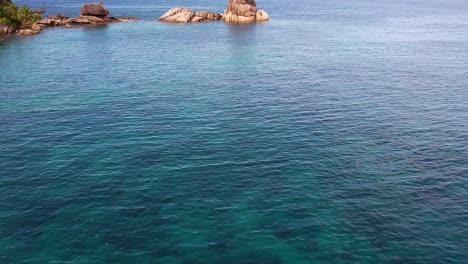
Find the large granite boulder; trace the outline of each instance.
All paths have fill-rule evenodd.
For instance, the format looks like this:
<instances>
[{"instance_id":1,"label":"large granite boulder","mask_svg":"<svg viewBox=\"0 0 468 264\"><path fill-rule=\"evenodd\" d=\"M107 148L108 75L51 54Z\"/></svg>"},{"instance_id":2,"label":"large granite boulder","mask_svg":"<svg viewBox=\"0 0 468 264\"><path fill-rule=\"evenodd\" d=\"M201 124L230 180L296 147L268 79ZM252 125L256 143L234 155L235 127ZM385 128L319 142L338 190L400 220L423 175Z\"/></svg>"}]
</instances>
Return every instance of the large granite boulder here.
<instances>
[{"instance_id":1,"label":"large granite boulder","mask_svg":"<svg viewBox=\"0 0 468 264\"><path fill-rule=\"evenodd\" d=\"M104 17L109 15L109 11L107 9L103 4L104 3L88 3L90 4L86 4L81 7L81 15L86 16Z\"/></svg>"},{"instance_id":2,"label":"large granite boulder","mask_svg":"<svg viewBox=\"0 0 468 264\"><path fill-rule=\"evenodd\" d=\"M202 18L201 19L202 21L211 20L211 21L216 20L221 20L222 16L222 14L206 11L198 11L200 12L196 12L196 17Z\"/></svg>"},{"instance_id":3,"label":"large granite boulder","mask_svg":"<svg viewBox=\"0 0 468 264\"><path fill-rule=\"evenodd\" d=\"M49 15L48 18L44 18L36 23L42 26L61 26L66 24L71 18L62 14L57 14L53 15Z\"/></svg>"},{"instance_id":4,"label":"large granite boulder","mask_svg":"<svg viewBox=\"0 0 468 264\"><path fill-rule=\"evenodd\" d=\"M222 14L205 11L196 12L192 9L180 7L175 8L171 9L164 14L159 18L159 21L173 23L192 23L210 21L217 20L221 20Z\"/></svg>"},{"instance_id":5,"label":"large granite boulder","mask_svg":"<svg viewBox=\"0 0 468 264\"><path fill-rule=\"evenodd\" d=\"M223 18L226 22L233 23L251 23L259 21L267 21L269 18L268 14L262 10L257 10L257 8L255 0L229 0L228 5L224 13Z\"/></svg>"},{"instance_id":6,"label":"large granite boulder","mask_svg":"<svg viewBox=\"0 0 468 264\"><path fill-rule=\"evenodd\" d=\"M194 10L187 8L180 7L176 7L176 8L171 9L164 14L159 18L159 20L164 22L179 23L188 23L192 20L196 13Z\"/></svg>"}]
</instances>

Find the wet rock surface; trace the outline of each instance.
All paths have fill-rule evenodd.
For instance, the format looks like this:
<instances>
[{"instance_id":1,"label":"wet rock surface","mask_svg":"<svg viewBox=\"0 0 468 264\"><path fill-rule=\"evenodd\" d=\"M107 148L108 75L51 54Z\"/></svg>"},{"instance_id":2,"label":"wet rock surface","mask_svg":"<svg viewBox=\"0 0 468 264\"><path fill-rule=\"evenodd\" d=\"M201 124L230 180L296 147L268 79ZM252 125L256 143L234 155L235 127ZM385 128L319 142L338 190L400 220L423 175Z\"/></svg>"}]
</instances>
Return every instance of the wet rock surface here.
<instances>
[{"instance_id":1,"label":"wet rock surface","mask_svg":"<svg viewBox=\"0 0 468 264\"><path fill-rule=\"evenodd\" d=\"M81 15L87 16L104 17L109 15L109 12L103 3L90 3L88 4L84 4L81 8Z\"/></svg>"},{"instance_id":2,"label":"wet rock surface","mask_svg":"<svg viewBox=\"0 0 468 264\"><path fill-rule=\"evenodd\" d=\"M182 7L177 7L172 9L171 9L164 14L159 18L159 21L171 23L194 23L205 22L210 21L221 20L222 16L221 14L207 11L201 11L197 12L191 9Z\"/></svg>"}]
</instances>

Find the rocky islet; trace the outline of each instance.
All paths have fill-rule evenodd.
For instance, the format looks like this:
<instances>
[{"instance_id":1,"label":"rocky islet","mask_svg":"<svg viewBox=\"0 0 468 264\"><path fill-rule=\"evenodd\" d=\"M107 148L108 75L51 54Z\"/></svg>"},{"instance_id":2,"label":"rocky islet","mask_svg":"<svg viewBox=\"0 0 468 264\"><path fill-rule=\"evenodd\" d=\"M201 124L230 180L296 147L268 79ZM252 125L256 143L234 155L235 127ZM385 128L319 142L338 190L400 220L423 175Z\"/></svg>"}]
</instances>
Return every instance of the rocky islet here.
<instances>
[{"instance_id":1,"label":"rocky islet","mask_svg":"<svg viewBox=\"0 0 468 264\"><path fill-rule=\"evenodd\" d=\"M203 11L197 12L191 9L182 7L177 7L171 9L161 16L159 20L163 22L176 23L188 23L201 22L218 20L222 20L222 15L218 13L215 13L207 11Z\"/></svg>"},{"instance_id":2,"label":"rocky islet","mask_svg":"<svg viewBox=\"0 0 468 264\"><path fill-rule=\"evenodd\" d=\"M19 35L34 35L40 33L44 27L64 26L69 28L79 26L92 26L127 21L137 20L139 18L133 17L115 17L109 16L110 12L101 1L94 3L87 3L82 6L80 15L76 17L70 17L60 14L50 15L34 23L27 22L23 23L18 27L14 27L0 23L0 35L6 35L15 33ZM227 7L223 14L203 10L198 12L190 8L180 7L172 8L160 17L158 21L172 23L195 23L224 20L229 23L237 23L241 24L268 21L270 16L263 10L258 10L256 4L256 0L229 0ZM46 11L41 8L37 8L33 12L37 14L42 14ZM0 4L6 4L11 3L11 0L0 0Z\"/></svg>"},{"instance_id":3,"label":"rocky islet","mask_svg":"<svg viewBox=\"0 0 468 264\"><path fill-rule=\"evenodd\" d=\"M191 23L221 20L230 23L242 24L269 21L269 15L263 10L257 10L256 0L229 0L227 7L223 14L215 13L207 11L203 11L197 12L189 8L181 7L172 8L159 18L159 21L171 23Z\"/></svg>"}]
</instances>

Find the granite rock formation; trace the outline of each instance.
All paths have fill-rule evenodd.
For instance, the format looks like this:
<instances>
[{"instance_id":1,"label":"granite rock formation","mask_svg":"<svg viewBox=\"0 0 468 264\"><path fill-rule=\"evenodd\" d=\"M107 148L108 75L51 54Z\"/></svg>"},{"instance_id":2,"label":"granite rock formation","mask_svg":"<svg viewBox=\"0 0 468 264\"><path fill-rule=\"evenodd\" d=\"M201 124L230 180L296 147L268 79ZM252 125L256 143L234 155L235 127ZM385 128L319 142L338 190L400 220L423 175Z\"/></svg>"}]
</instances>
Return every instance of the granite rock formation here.
<instances>
[{"instance_id":1,"label":"granite rock formation","mask_svg":"<svg viewBox=\"0 0 468 264\"><path fill-rule=\"evenodd\" d=\"M250 23L268 21L270 16L263 10L258 10L256 4L256 0L229 0L228 5L223 15L206 11L197 12L189 8L179 7L173 8L168 11L159 18L159 21L174 23L189 23L219 20L223 19L225 22L232 23Z\"/></svg>"},{"instance_id":2,"label":"granite rock formation","mask_svg":"<svg viewBox=\"0 0 468 264\"><path fill-rule=\"evenodd\" d=\"M15 32L15 29L13 27L6 25L0 23L0 36L3 35L5 35L10 34Z\"/></svg>"},{"instance_id":3,"label":"granite rock formation","mask_svg":"<svg viewBox=\"0 0 468 264\"><path fill-rule=\"evenodd\" d=\"M109 12L103 3L91 3L87 4L84 4L81 8L81 15L85 16L104 17L108 16L109 14Z\"/></svg>"},{"instance_id":4,"label":"granite rock formation","mask_svg":"<svg viewBox=\"0 0 468 264\"><path fill-rule=\"evenodd\" d=\"M20 29L15 32L19 35L34 35L39 33L41 31L37 31L32 29Z\"/></svg>"},{"instance_id":5,"label":"granite rock formation","mask_svg":"<svg viewBox=\"0 0 468 264\"><path fill-rule=\"evenodd\" d=\"M19 35L34 35L39 33L44 27L57 26L73 27L78 26L90 26L136 20L139 18L133 17L110 17L109 12L102 3L92 3L83 5L81 9L81 13L78 17L72 18L61 14L51 15L34 23L30 22L24 22L17 27L13 27L2 24L0 24L0 35L5 35L15 33ZM35 13L44 13L45 11L41 8L36 9ZM9 0L0 0L0 3L9 2Z\"/></svg>"},{"instance_id":6,"label":"granite rock formation","mask_svg":"<svg viewBox=\"0 0 468 264\"><path fill-rule=\"evenodd\" d=\"M256 2L255 0L230 0L223 16L224 21L231 23L251 23L256 22L265 21L269 20L269 16L265 11L257 9Z\"/></svg>"},{"instance_id":7,"label":"granite rock formation","mask_svg":"<svg viewBox=\"0 0 468 264\"><path fill-rule=\"evenodd\" d=\"M98 25L112 23L121 22L125 21L138 20L134 17L119 17L119 18L104 16L106 17L80 15L80 16L73 18L60 14L55 15L50 15L48 18L44 18L36 23L45 26L60 26L71 27L83 25Z\"/></svg>"},{"instance_id":8,"label":"granite rock formation","mask_svg":"<svg viewBox=\"0 0 468 264\"><path fill-rule=\"evenodd\" d=\"M221 14L207 11L203 11L197 12L191 9L187 8L180 7L176 7L171 9L164 14L159 18L159 21L173 23L193 23L211 21L217 20L221 20L222 16Z\"/></svg>"}]
</instances>

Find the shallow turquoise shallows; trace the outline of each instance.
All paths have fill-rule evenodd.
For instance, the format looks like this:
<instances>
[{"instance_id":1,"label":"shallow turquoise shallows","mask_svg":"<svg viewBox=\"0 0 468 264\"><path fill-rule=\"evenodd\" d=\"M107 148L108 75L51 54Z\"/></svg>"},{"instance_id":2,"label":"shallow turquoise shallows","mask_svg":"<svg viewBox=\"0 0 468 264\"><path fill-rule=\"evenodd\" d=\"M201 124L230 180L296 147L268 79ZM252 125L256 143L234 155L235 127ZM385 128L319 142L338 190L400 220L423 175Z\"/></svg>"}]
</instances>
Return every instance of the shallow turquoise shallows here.
<instances>
[{"instance_id":1,"label":"shallow turquoise shallows","mask_svg":"<svg viewBox=\"0 0 468 264\"><path fill-rule=\"evenodd\" d=\"M171 7L183 6L222 12L227 1L209 0L157 1L109 0L106 4L113 15L139 16L145 20L96 27L50 28L32 37L11 37L0 42L0 264L8 264L195 263L275 263L404 263L439 264L468 263L468 11L467 1L412 0L302 1L259 0L257 5L271 13L270 23L239 26L219 22L187 25L158 23L156 19ZM82 0L36 1L17 2L45 8L50 13L78 14Z\"/></svg>"}]
</instances>

